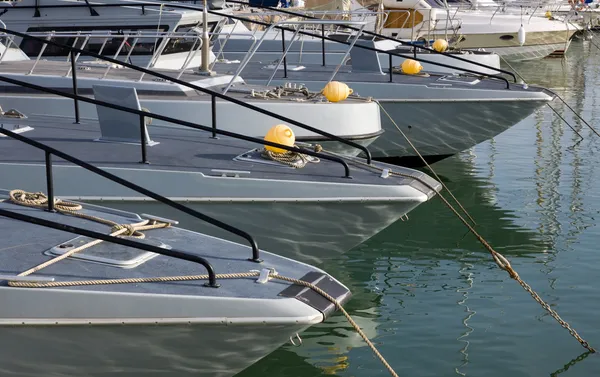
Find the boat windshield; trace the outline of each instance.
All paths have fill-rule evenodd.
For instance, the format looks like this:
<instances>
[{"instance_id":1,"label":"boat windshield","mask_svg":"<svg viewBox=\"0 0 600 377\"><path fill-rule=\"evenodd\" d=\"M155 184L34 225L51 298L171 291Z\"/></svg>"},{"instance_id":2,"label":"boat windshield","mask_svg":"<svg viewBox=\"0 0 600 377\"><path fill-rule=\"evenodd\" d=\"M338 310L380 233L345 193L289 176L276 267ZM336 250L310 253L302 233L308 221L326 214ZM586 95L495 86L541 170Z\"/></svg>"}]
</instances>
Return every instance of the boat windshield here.
<instances>
[{"instance_id":1,"label":"boat windshield","mask_svg":"<svg viewBox=\"0 0 600 377\"><path fill-rule=\"evenodd\" d=\"M184 52L189 52L193 48L198 48L198 42L201 37L201 31L197 28L198 24L190 24L178 26L175 30L178 36L175 38L170 38L162 54L168 54Z\"/></svg>"},{"instance_id":2,"label":"boat windshield","mask_svg":"<svg viewBox=\"0 0 600 377\"><path fill-rule=\"evenodd\" d=\"M433 8L446 8L446 5L443 0L425 0L429 6L430 5Z\"/></svg>"},{"instance_id":3,"label":"boat windshield","mask_svg":"<svg viewBox=\"0 0 600 377\"><path fill-rule=\"evenodd\" d=\"M95 53L101 53L104 55L111 56L117 53L121 49L120 53L127 54L132 46L134 37L133 36L121 47L123 41L124 35L147 31L151 33L162 32L168 31L169 25L163 25L159 28L155 25L141 26L137 26L126 29L121 27L99 26L75 26L54 27L30 27L26 32L33 33L46 33L57 32L51 39L54 42L80 48ZM161 38L151 37L139 37L137 42L131 51L131 55L144 55L153 54L156 48L160 43ZM38 54L43 46L43 42L26 38L21 41L20 46L24 53L30 56ZM44 51L44 56L68 56L68 50L52 45L48 45ZM79 31L86 33L101 35L104 33L112 33L114 37L105 38L101 37L90 38L88 42L84 45L85 37L78 37L73 36Z\"/></svg>"}]
</instances>

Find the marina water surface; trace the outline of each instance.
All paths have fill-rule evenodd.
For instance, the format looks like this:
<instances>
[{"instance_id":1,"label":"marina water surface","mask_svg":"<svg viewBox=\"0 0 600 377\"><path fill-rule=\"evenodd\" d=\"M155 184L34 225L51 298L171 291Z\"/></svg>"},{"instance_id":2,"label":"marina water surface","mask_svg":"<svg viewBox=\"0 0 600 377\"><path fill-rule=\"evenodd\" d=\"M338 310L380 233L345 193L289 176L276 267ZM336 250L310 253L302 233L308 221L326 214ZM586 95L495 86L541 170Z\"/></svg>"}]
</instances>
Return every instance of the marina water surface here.
<instances>
[{"instance_id":1,"label":"marina water surface","mask_svg":"<svg viewBox=\"0 0 600 377\"><path fill-rule=\"evenodd\" d=\"M496 265L485 250L439 199L435 198L410 213L408 221L400 221L343 256L334 255L320 266L346 284L355 294L346 308L401 376L569 376L592 376L600 374L600 355L588 353L535 302L521 287ZM432 166L477 222L476 228L495 248L509 259L516 270L543 298L593 346L600 347L600 273L600 186L600 139L557 100L551 105L583 136L583 140L546 107L494 139ZM276 376L297 377L330 375L368 377L389 375L342 316L338 315L304 332L301 346L287 344L237 376L241 377ZM565 59L549 59L513 64L529 84L538 84L553 89L592 125L600 129L600 34L591 40L574 39Z\"/></svg>"}]
</instances>

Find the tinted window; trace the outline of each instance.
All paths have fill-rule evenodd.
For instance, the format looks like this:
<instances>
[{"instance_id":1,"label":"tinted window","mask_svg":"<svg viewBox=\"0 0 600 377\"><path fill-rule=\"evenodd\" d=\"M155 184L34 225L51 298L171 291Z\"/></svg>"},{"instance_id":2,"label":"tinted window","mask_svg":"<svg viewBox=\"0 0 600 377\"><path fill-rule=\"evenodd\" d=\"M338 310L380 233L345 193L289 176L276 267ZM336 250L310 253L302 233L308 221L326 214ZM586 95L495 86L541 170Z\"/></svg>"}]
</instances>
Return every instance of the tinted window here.
<instances>
[{"instance_id":1,"label":"tinted window","mask_svg":"<svg viewBox=\"0 0 600 377\"><path fill-rule=\"evenodd\" d=\"M154 32L159 31L163 32L168 31L168 26L164 25L159 29L155 26L138 26L127 29L119 27L101 27L101 31L98 27L33 27L28 29L27 32L51 32L49 31L76 33L77 31L88 32L102 32L106 33L111 32L115 37L98 37L90 38L88 42L84 47L84 50L105 55L111 57L115 55L123 41L123 37L118 35L131 34L145 30ZM137 42L131 55L141 55L152 54L162 41L162 38L147 38L139 37ZM28 56L36 56L40 51L43 45L43 42L31 39L24 38L19 46ZM51 38L53 42L81 48L86 37L69 37L57 35ZM45 50L43 56L68 56L68 50L57 46L47 45ZM134 42L136 36L130 36L120 52L119 56L126 56L129 52ZM106 39L106 44L102 47Z\"/></svg>"}]
</instances>

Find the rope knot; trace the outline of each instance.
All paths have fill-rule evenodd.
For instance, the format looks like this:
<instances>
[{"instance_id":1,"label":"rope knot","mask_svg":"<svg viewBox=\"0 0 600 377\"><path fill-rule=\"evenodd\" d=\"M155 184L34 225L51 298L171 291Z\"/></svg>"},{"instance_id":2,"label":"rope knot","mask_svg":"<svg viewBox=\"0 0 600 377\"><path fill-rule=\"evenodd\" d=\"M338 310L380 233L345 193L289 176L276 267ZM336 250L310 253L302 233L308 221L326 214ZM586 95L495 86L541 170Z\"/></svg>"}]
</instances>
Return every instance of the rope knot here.
<instances>
[{"instance_id":1,"label":"rope knot","mask_svg":"<svg viewBox=\"0 0 600 377\"><path fill-rule=\"evenodd\" d=\"M124 229L127 230L119 235L126 236L139 236L142 234L138 232L137 232L135 228L132 225L128 224L117 224L111 227L111 233L117 232Z\"/></svg>"}]
</instances>

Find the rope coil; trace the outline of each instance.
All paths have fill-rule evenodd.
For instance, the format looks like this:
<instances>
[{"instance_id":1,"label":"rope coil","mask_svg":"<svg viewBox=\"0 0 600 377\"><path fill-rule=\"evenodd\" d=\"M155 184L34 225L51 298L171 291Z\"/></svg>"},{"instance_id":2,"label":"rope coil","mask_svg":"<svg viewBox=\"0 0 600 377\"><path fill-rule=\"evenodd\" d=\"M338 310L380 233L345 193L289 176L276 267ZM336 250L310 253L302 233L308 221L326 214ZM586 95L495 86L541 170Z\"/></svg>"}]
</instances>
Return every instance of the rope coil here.
<instances>
[{"instance_id":1,"label":"rope coil","mask_svg":"<svg viewBox=\"0 0 600 377\"><path fill-rule=\"evenodd\" d=\"M146 236L140 231L170 227L170 223L146 220L132 224L119 224L110 220L78 212L84 208L81 204L55 199L54 202L54 207L56 211L63 214L93 221L107 225L111 227L111 236L127 236L142 239ZM48 199L46 195L40 192L34 193L23 191L25 190L16 189L9 192L9 200L15 204L33 208L45 209L48 204ZM59 256L33 267L28 270L17 275L19 276L26 276L69 257L69 256L103 242L103 240L94 240L71 250ZM9 286L18 286L13 282L8 281Z\"/></svg>"},{"instance_id":2,"label":"rope coil","mask_svg":"<svg viewBox=\"0 0 600 377\"><path fill-rule=\"evenodd\" d=\"M305 167L309 163L319 163L321 160L315 157L292 151L286 151L282 153L275 152L265 149L261 150L261 156L266 159L268 159L279 162L288 166L298 169ZM314 148L314 152L320 152L323 150L322 145L316 144ZM294 145L295 149L299 146Z\"/></svg>"}]
</instances>

